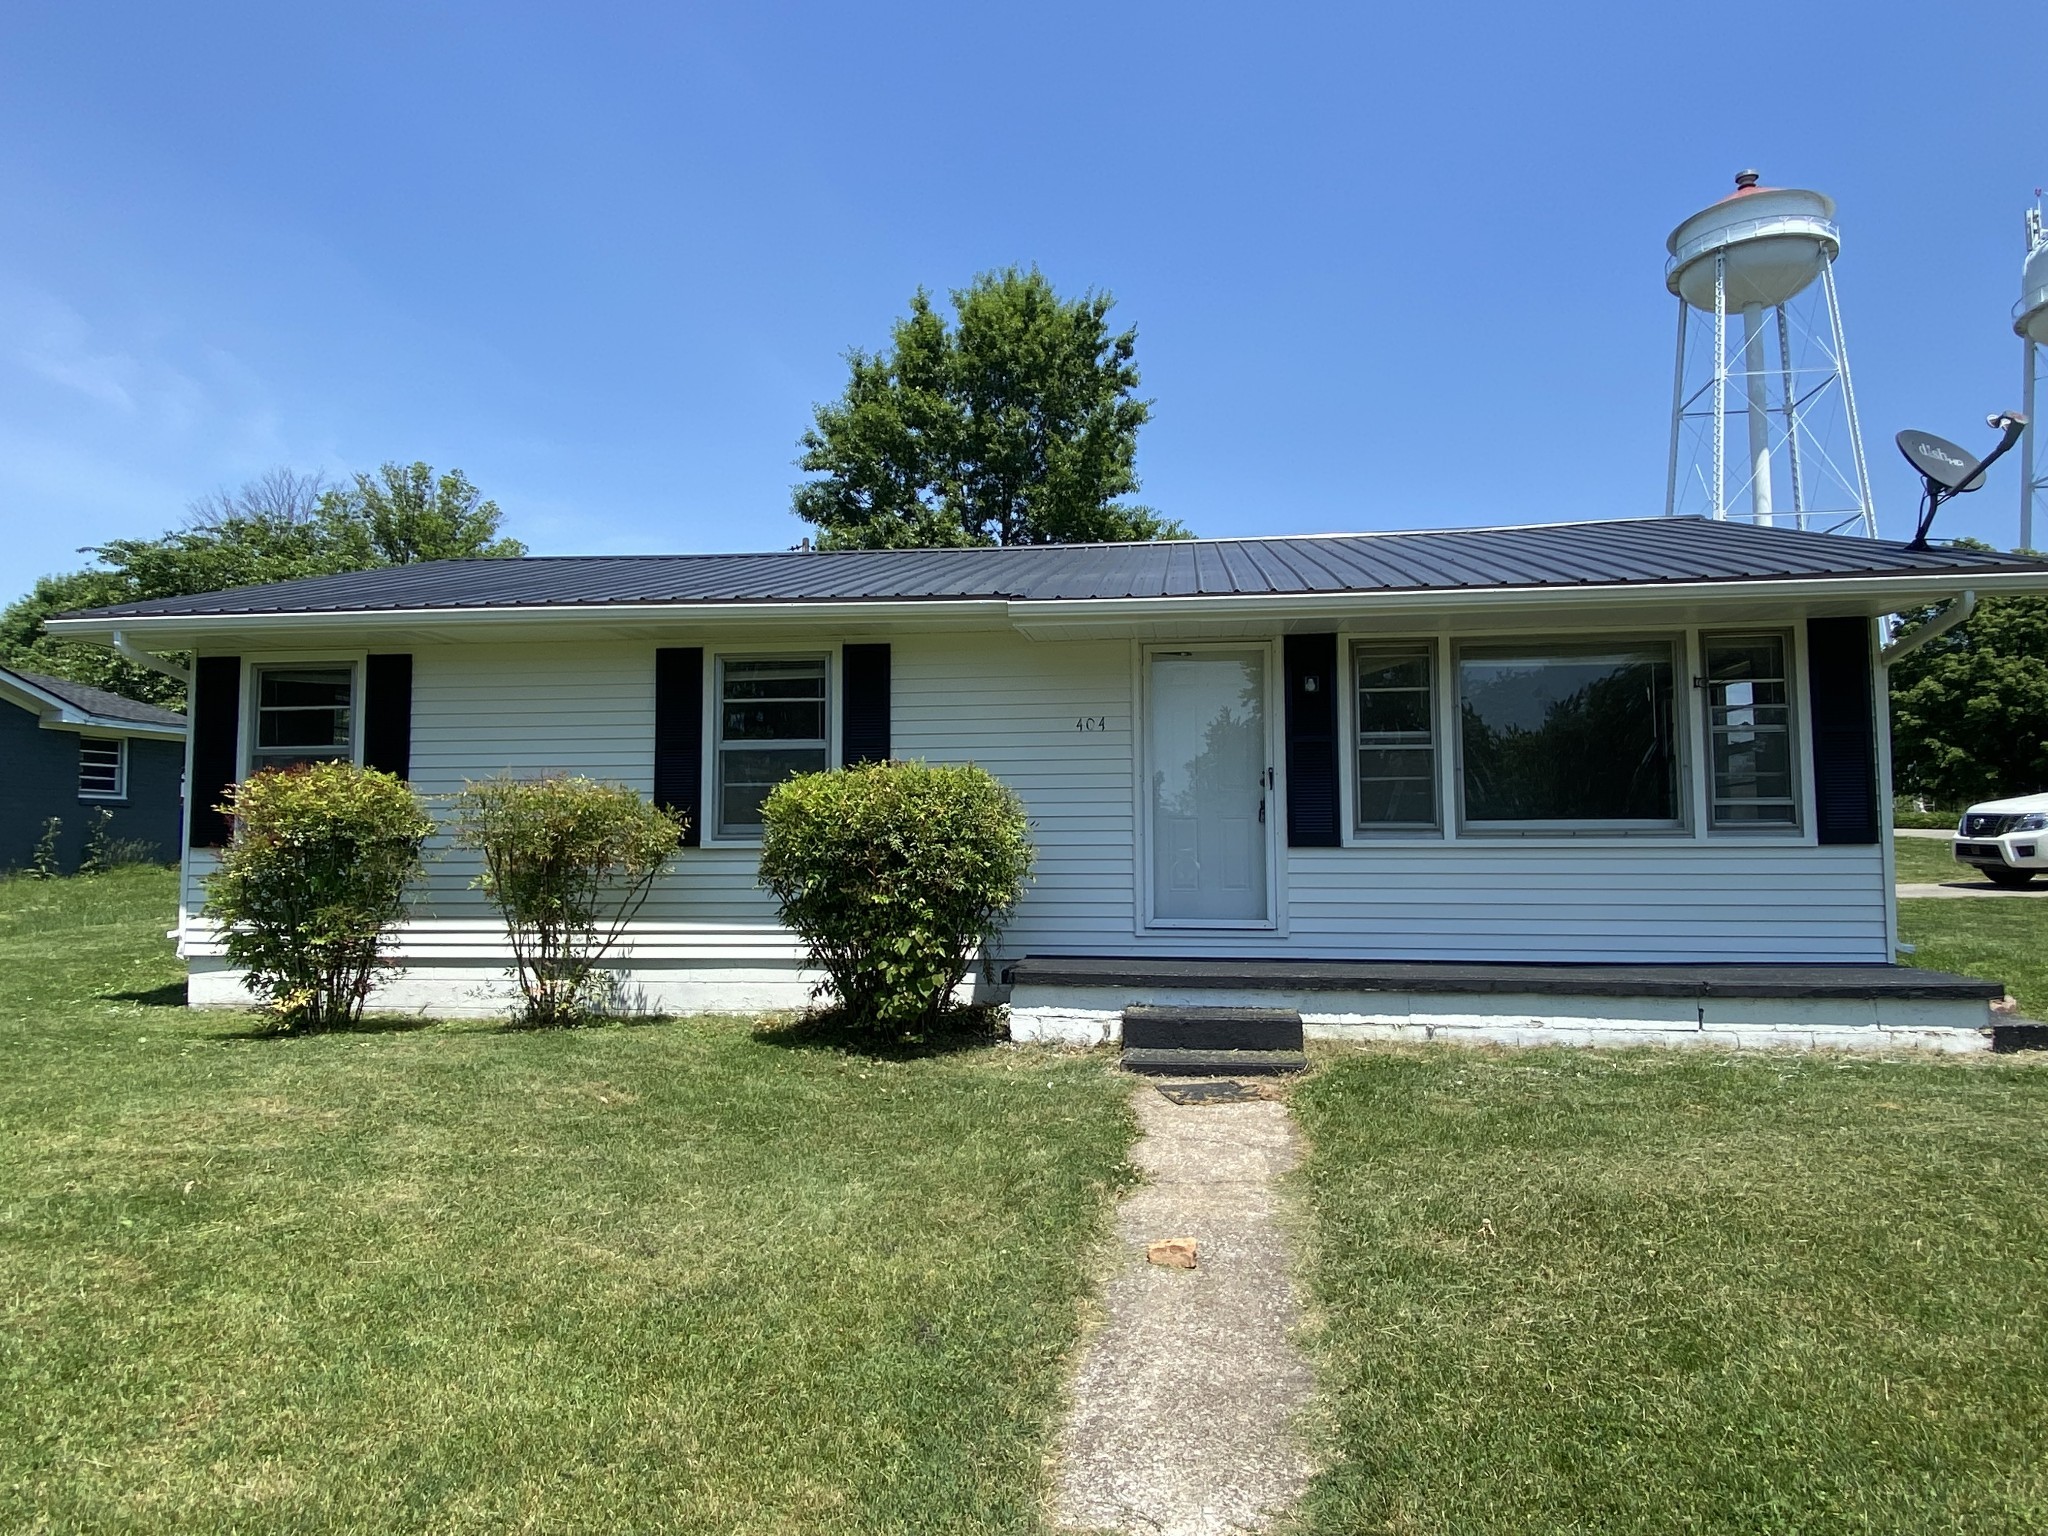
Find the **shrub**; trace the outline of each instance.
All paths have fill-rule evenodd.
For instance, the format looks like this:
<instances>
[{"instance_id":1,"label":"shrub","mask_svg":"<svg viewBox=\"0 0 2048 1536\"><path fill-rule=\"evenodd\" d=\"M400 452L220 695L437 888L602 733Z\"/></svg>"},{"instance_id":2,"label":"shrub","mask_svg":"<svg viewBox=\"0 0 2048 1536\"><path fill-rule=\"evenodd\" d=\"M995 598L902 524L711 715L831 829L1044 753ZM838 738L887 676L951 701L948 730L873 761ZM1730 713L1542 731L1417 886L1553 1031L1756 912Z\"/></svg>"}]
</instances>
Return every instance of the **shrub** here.
<instances>
[{"instance_id":1,"label":"shrub","mask_svg":"<svg viewBox=\"0 0 2048 1536\"><path fill-rule=\"evenodd\" d=\"M159 862L160 850L156 843L142 839L119 838L112 835L113 814L106 806L96 808L87 829L79 869L80 874L100 874L122 866Z\"/></svg>"},{"instance_id":2,"label":"shrub","mask_svg":"<svg viewBox=\"0 0 2048 1536\"><path fill-rule=\"evenodd\" d=\"M992 937L1018 899L1033 863L1027 821L1016 795L980 767L891 762L790 778L770 793L763 807L765 834L759 878L780 904L783 921L805 942L814 963L854 1023L871 1028L916 1029L932 1025L965 975L976 949Z\"/></svg>"},{"instance_id":3,"label":"shrub","mask_svg":"<svg viewBox=\"0 0 2048 1536\"><path fill-rule=\"evenodd\" d=\"M435 827L411 789L396 776L343 763L315 763L255 774L231 788L222 808L233 820L233 835L208 883L207 911L225 926L225 951L287 1029L315 1029L349 1023L359 1016L381 960L381 942L403 915L409 887L421 868L423 844Z\"/></svg>"},{"instance_id":4,"label":"shrub","mask_svg":"<svg viewBox=\"0 0 2048 1536\"><path fill-rule=\"evenodd\" d=\"M458 798L457 843L481 853L485 867L475 882L501 911L515 959L515 972L530 1023L562 1025L594 1010L598 966L641 906L681 841L683 822L630 789L575 776L551 776L533 780L496 779L467 784Z\"/></svg>"}]
</instances>

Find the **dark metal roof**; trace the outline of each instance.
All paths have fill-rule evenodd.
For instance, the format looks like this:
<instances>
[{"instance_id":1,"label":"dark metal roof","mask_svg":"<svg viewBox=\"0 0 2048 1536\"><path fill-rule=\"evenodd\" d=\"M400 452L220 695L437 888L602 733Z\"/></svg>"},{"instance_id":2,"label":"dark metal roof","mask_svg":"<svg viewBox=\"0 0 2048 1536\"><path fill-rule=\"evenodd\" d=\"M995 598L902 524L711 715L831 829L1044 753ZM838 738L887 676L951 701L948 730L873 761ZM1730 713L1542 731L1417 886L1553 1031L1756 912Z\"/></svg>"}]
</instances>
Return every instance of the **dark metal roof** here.
<instances>
[{"instance_id":1,"label":"dark metal roof","mask_svg":"<svg viewBox=\"0 0 2048 1536\"><path fill-rule=\"evenodd\" d=\"M1985 571L2048 571L2048 562L1956 549L1907 549L1904 544L1692 518L1655 518L1528 527L1116 544L884 551L531 558L434 562L94 609L68 617L215 616L696 603L960 600L1067 601L1190 596L1297 595L1873 577Z\"/></svg>"},{"instance_id":2,"label":"dark metal roof","mask_svg":"<svg viewBox=\"0 0 2048 1536\"><path fill-rule=\"evenodd\" d=\"M1 669L81 712L112 722L185 728L186 716L97 688L42 674L7 668Z\"/></svg>"}]
</instances>

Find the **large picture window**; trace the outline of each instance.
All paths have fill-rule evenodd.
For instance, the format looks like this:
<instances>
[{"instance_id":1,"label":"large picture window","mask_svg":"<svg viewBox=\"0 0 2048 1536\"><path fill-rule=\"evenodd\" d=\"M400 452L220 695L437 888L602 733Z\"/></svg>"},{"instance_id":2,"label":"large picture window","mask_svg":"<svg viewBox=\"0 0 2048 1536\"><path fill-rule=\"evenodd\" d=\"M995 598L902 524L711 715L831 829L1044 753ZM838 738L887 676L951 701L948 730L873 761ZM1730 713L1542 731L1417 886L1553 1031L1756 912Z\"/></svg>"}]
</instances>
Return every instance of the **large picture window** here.
<instances>
[{"instance_id":1,"label":"large picture window","mask_svg":"<svg viewBox=\"0 0 2048 1536\"><path fill-rule=\"evenodd\" d=\"M1712 826L1723 829L1796 827L1798 818L1786 639L1781 635L1703 636L1707 724L1711 756L1710 799Z\"/></svg>"},{"instance_id":2,"label":"large picture window","mask_svg":"<svg viewBox=\"0 0 2048 1536\"><path fill-rule=\"evenodd\" d=\"M1358 830L1431 829L1438 826L1434 690L1434 653L1431 645L1371 645L1354 648L1356 759L1355 820Z\"/></svg>"},{"instance_id":3,"label":"large picture window","mask_svg":"<svg viewBox=\"0 0 2048 1536\"><path fill-rule=\"evenodd\" d=\"M316 761L352 759L353 753L353 669L346 665L312 666L279 666L257 667L255 678L255 728L251 759L251 771Z\"/></svg>"},{"instance_id":4,"label":"large picture window","mask_svg":"<svg viewBox=\"0 0 2048 1536\"><path fill-rule=\"evenodd\" d=\"M1499 829L1672 828L1680 825L1677 735L1674 701L1674 646L1667 640L1469 646L1460 651L1458 671L1463 817L1474 827Z\"/></svg>"},{"instance_id":5,"label":"large picture window","mask_svg":"<svg viewBox=\"0 0 2048 1536\"><path fill-rule=\"evenodd\" d=\"M826 658L816 657L722 658L718 662L717 769L717 830L720 836L751 836L761 832L761 803L776 784L796 774L828 769Z\"/></svg>"}]
</instances>

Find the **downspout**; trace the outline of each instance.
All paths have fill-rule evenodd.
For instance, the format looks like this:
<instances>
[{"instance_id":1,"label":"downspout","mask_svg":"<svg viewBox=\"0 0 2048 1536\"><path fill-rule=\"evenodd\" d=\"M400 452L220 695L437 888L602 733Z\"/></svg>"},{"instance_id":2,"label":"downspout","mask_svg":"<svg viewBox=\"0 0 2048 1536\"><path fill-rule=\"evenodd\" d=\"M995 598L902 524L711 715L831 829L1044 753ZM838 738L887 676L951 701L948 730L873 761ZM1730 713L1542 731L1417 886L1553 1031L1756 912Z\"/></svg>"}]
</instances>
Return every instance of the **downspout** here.
<instances>
[{"instance_id":1,"label":"downspout","mask_svg":"<svg viewBox=\"0 0 2048 1536\"><path fill-rule=\"evenodd\" d=\"M123 632L116 630L110 636L111 647L120 656L136 665L172 678L189 687L191 679L189 670L141 649L128 640Z\"/></svg>"},{"instance_id":2,"label":"downspout","mask_svg":"<svg viewBox=\"0 0 2048 1536\"><path fill-rule=\"evenodd\" d=\"M1923 623L1911 630L1895 636L1880 650L1879 659L1882 665L1888 667L1967 620L1975 610L1977 599L1975 590L1966 590Z\"/></svg>"}]
</instances>

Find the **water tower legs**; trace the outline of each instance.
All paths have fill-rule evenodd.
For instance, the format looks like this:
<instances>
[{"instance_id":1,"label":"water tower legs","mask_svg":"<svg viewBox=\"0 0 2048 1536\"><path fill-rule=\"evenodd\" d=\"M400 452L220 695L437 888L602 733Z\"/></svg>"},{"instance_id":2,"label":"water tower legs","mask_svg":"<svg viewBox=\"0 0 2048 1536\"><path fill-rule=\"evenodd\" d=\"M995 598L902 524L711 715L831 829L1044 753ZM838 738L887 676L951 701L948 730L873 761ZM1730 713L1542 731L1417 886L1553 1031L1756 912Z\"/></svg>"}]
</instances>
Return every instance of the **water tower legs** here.
<instances>
[{"instance_id":1,"label":"water tower legs","mask_svg":"<svg viewBox=\"0 0 2048 1536\"><path fill-rule=\"evenodd\" d=\"M2028 420L2021 443L2021 501L2019 527L2019 548L2034 549L2033 528L2034 495L2044 487L2036 472L2035 441L2038 434L2035 413L2036 378L2038 367L2038 343L2023 337L2023 413Z\"/></svg>"},{"instance_id":2,"label":"water tower legs","mask_svg":"<svg viewBox=\"0 0 2048 1536\"><path fill-rule=\"evenodd\" d=\"M1772 526L1773 515L1767 386L1765 368L1763 308L1758 303L1743 306L1744 330L1744 365L1751 469L1750 494L1752 519L1759 526Z\"/></svg>"}]
</instances>

